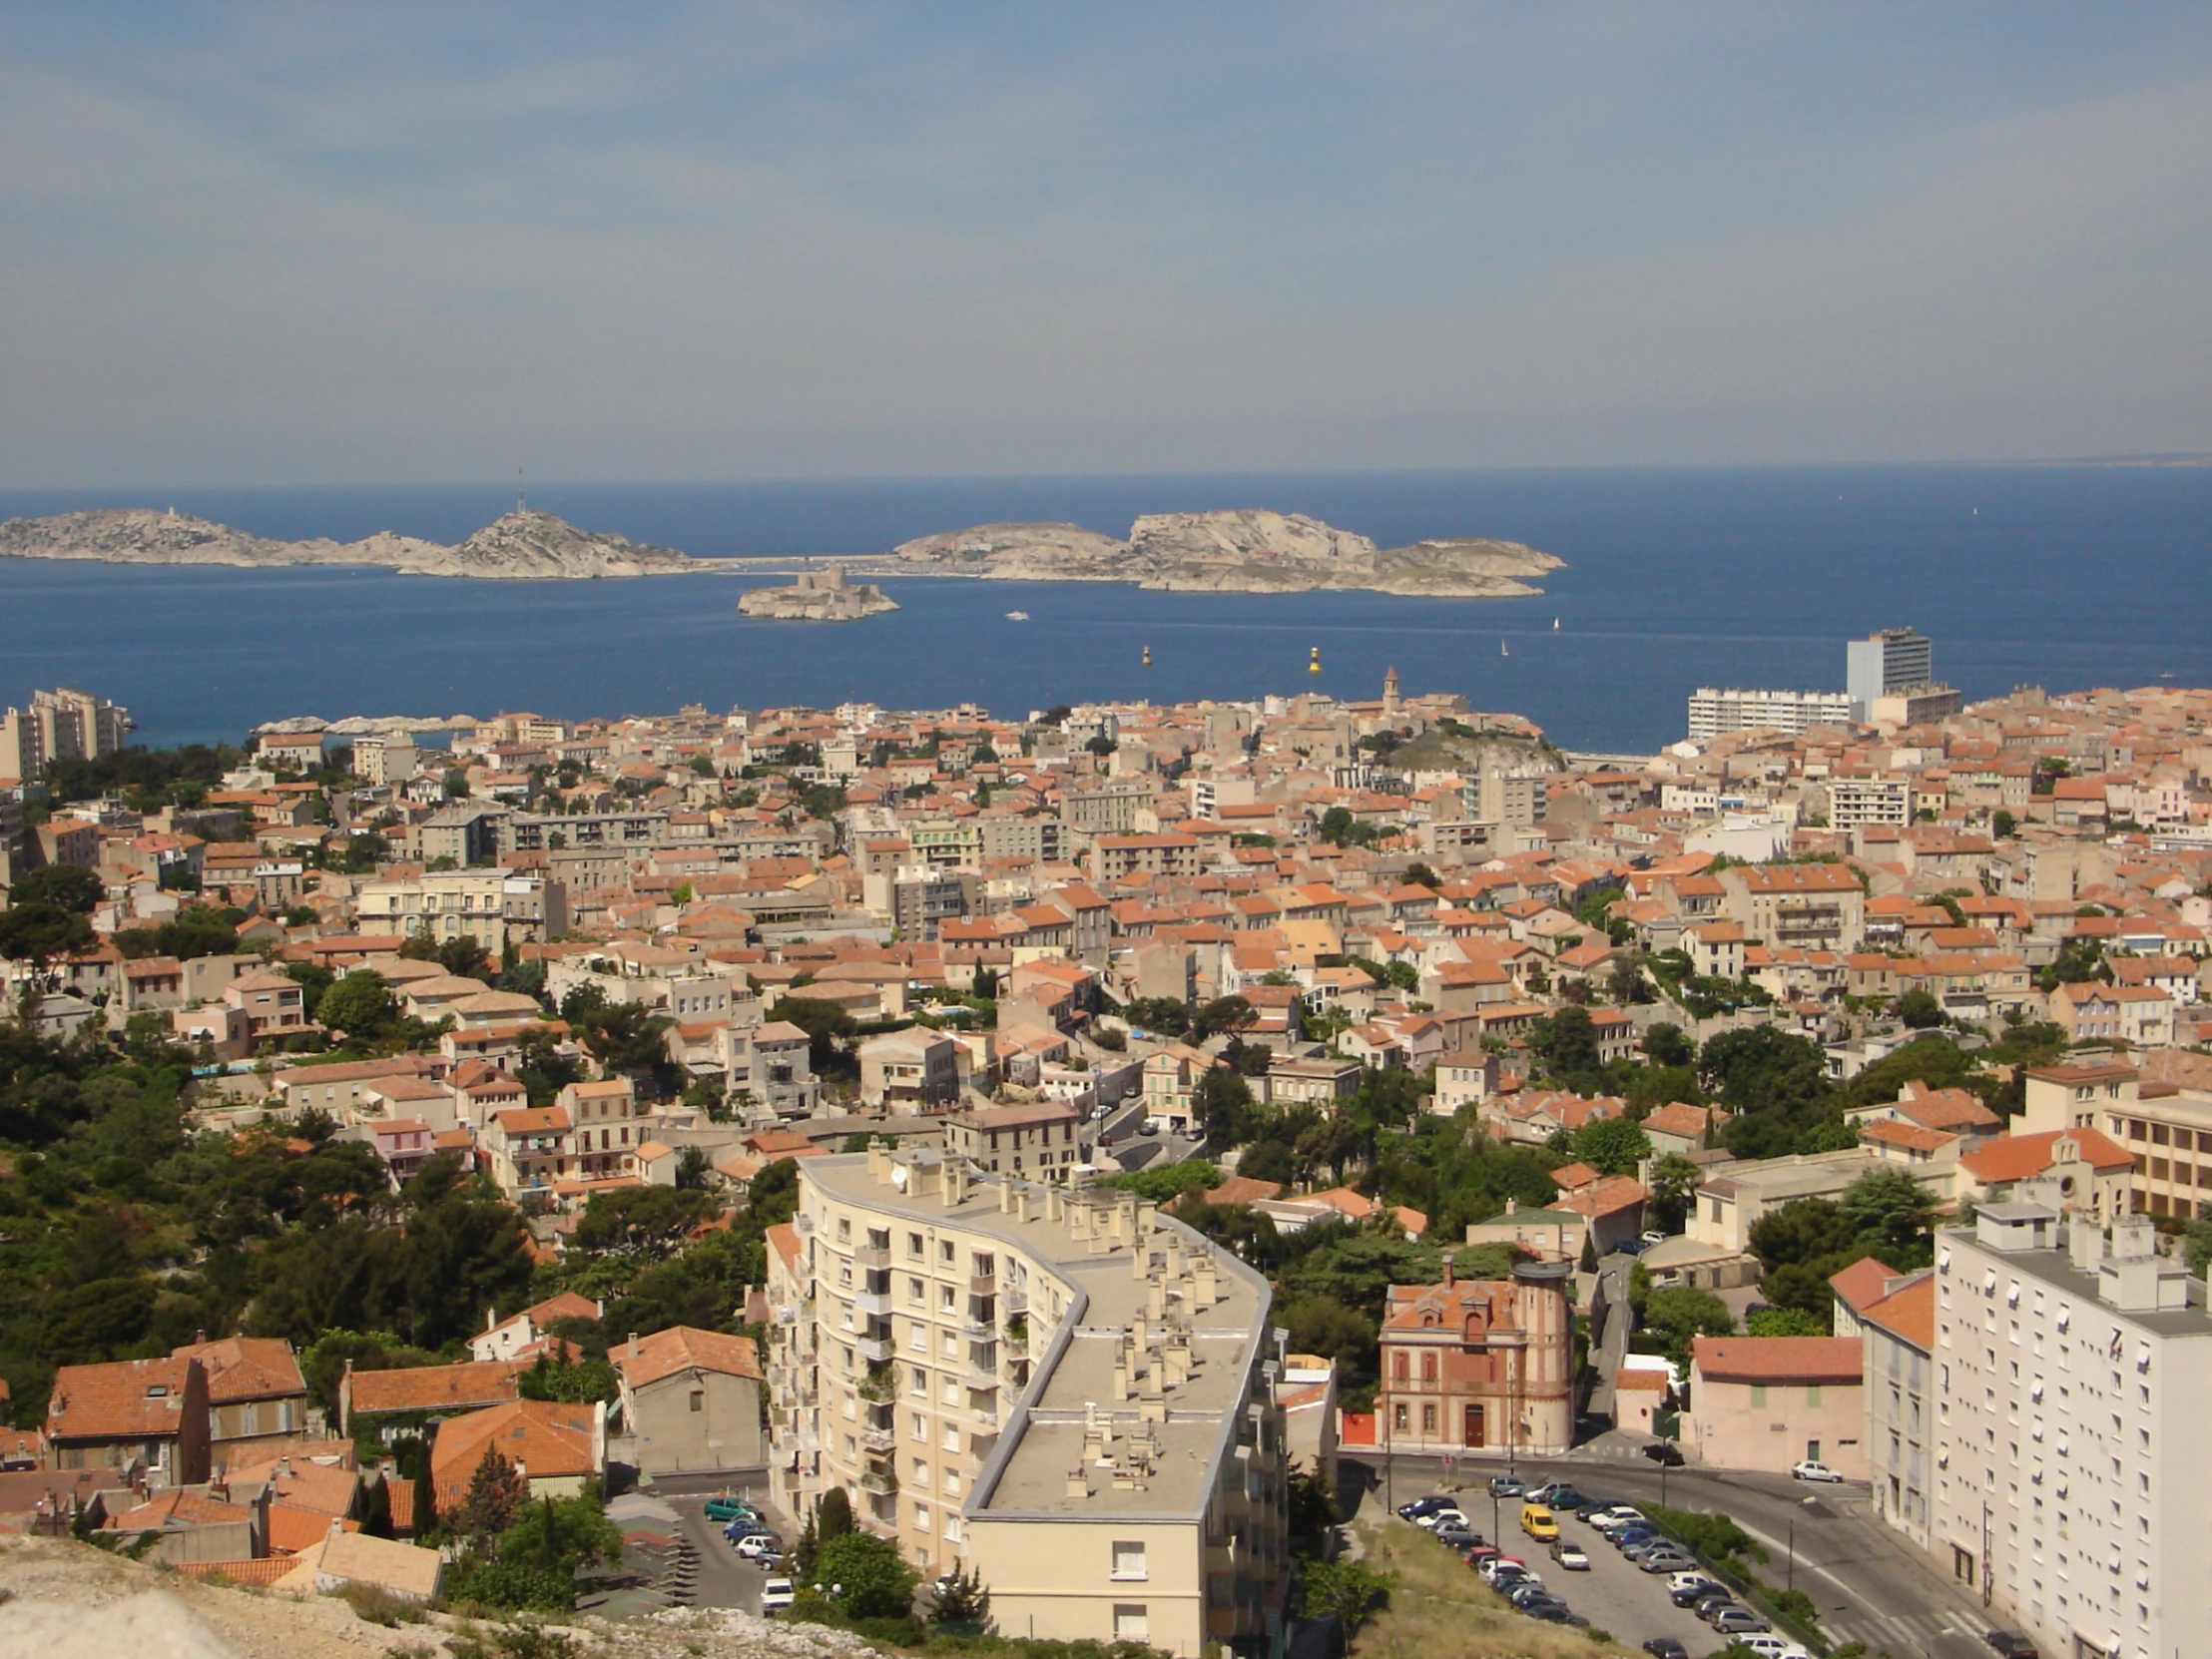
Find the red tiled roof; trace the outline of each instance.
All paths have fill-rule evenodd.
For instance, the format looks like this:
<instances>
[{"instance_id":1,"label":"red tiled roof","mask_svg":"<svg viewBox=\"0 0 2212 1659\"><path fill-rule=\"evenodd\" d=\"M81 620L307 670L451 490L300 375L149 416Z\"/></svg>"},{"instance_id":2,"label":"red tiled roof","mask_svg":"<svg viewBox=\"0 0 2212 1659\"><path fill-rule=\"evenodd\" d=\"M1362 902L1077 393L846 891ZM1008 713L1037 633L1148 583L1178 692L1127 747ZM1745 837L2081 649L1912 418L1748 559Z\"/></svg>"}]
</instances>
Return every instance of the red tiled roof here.
<instances>
[{"instance_id":1,"label":"red tiled roof","mask_svg":"<svg viewBox=\"0 0 2212 1659\"><path fill-rule=\"evenodd\" d=\"M204 1390L204 1369L191 1360L175 1358L60 1368L49 1403L46 1431L51 1439L163 1438L179 1433L186 1392L197 1377Z\"/></svg>"},{"instance_id":2,"label":"red tiled roof","mask_svg":"<svg viewBox=\"0 0 2212 1659\"><path fill-rule=\"evenodd\" d=\"M517 1362L471 1362L452 1366L354 1372L351 1376L351 1412L358 1414L483 1405L517 1398L516 1378L525 1367Z\"/></svg>"},{"instance_id":3,"label":"red tiled roof","mask_svg":"<svg viewBox=\"0 0 2212 1659\"><path fill-rule=\"evenodd\" d=\"M1791 1337L1699 1337L1693 1340L1693 1366L1703 1381L1757 1383L1822 1383L1855 1384L1863 1380L1863 1344L1854 1338Z\"/></svg>"},{"instance_id":4,"label":"red tiled roof","mask_svg":"<svg viewBox=\"0 0 2212 1659\"><path fill-rule=\"evenodd\" d=\"M763 1377L754 1340L686 1327L674 1327L611 1350L608 1359L634 1389L687 1370L697 1369L761 1381Z\"/></svg>"},{"instance_id":5,"label":"red tiled roof","mask_svg":"<svg viewBox=\"0 0 2212 1659\"><path fill-rule=\"evenodd\" d=\"M1961 1156L1960 1163L1976 1181L1986 1185L2011 1182L2032 1177L2051 1167L2053 1144L2063 1136L2077 1143L2081 1157L2098 1170L2131 1168L2132 1156L2100 1131L2085 1127L2068 1130L1998 1137Z\"/></svg>"}]
</instances>

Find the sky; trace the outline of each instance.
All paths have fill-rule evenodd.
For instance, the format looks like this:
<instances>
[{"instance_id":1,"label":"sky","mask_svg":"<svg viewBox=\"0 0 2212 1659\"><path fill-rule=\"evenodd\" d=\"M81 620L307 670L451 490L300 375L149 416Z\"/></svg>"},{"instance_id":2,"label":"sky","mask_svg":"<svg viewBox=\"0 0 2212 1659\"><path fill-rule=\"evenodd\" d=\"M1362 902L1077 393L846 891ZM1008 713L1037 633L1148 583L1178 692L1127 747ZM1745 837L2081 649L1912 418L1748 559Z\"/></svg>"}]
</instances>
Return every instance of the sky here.
<instances>
[{"instance_id":1,"label":"sky","mask_svg":"<svg viewBox=\"0 0 2212 1659\"><path fill-rule=\"evenodd\" d=\"M2027 458L2212 450L2212 6L2087 4L1058 4L220 5L29 1L0 9L0 487L446 482L494 478L663 479Z\"/></svg>"}]
</instances>

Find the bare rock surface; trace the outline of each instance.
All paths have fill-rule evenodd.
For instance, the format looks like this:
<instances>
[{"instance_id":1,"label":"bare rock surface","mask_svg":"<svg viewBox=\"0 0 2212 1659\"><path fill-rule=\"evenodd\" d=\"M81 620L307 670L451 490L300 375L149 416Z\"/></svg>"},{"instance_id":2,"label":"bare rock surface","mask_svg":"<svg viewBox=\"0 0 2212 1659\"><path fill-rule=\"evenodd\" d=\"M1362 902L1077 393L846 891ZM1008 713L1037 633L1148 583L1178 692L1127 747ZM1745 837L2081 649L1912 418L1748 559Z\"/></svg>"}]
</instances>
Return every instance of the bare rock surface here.
<instances>
[{"instance_id":1,"label":"bare rock surface","mask_svg":"<svg viewBox=\"0 0 2212 1659\"><path fill-rule=\"evenodd\" d=\"M1028 581L1117 581L1168 591L1271 592L1362 589L1413 596L1500 597L1538 593L1529 580L1564 566L1562 560L1521 544L1482 538L1438 539L1382 550L1370 538L1302 514L1247 509L1139 516L1125 540L1066 523L997 523L920 538L894 548L896 558L932 571Z\"/></svg>"},{"instance_id":2,"label":"bare rock surface","mask_svg":"<svg viewBox=\"0 0 2212 1659\"><path fill-rule=\"evenodd\" d=\"M301 565L376 565L412 574L493 579L572 579L685 573L720 568L714 563L612 534L582 530L549 513L521 510L503 516L454 547L383 531L347 544L321 538L291 542L272 540L172 510L136 508L91 510L0 522L0 557L89 560L125 564L275 567Z\"/></svg>"}]
</instances>

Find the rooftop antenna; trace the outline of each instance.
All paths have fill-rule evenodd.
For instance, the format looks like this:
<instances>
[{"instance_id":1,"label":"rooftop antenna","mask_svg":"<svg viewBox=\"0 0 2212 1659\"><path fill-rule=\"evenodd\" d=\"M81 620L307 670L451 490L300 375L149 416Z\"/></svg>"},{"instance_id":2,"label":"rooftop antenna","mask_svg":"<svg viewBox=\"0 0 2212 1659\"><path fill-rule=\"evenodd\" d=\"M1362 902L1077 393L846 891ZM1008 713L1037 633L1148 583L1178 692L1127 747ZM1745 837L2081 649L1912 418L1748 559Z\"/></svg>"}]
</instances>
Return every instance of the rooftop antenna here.
<instances>
[{"instance_id":1,"label":"rooftop antenna","mask_svg":"<svg viewBox=\"0 0 2212 1659\"><path fill-rule=\"evenodd\" d=\"M524 473L522 468L518 467L517 472L517 513L526 512L526 505L524 491Z\"/></svg>"}]
</instances>

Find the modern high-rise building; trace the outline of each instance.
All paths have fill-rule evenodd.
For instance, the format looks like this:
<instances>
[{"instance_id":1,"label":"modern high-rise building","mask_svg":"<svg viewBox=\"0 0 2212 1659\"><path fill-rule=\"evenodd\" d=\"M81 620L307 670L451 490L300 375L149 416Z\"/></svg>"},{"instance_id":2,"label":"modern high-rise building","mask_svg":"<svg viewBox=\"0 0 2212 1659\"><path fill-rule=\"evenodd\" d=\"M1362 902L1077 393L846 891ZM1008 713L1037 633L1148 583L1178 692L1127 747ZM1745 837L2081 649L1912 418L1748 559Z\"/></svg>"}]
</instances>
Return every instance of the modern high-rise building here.
<instances>
[{"instance_id":1,"label":"modern high-rise building","mask_svg":"<svg viewBox=\"0 0 2212 1659\"><path fill-rule=\"evenodd\" d=\"M1768 730L1797 736L1816 726L1848 723L1855 717L1851 694L1813 691L1699 688L1688 700L1688 738L1697 743L1723 734L1742 731Z\"/></svg>"},{"instance_id":2,"label":"modern high-rise building","mask_svg":"<svg viewBox=\"0 0 2212 1659\"><path fill-rule=\"evenodd\" d=\"M46 764L55 760L75 758L96 759L123 748L132 725L127 711L80 690L62 689L34 691L29 710L8 709L0 718L0 777L24 781L35 779Z\"/></svg>"},{"instance_id":3,"label":"modern high-rise building","mask_svg":"<svg viewBox=\"0 0 2212 1659\"><path fill-rule=\"evenodd\" d=\"M1273 1389L1283 1374L1283 1335L1271 1326L1271 1287L1256 1271L1135 1195L980 1173L958 1153L872 1150L800 1160L796 1219L771 1231L769 1373L775 1488L790 1513L802 1513L831 1486L848 1491L856 1521L932 1572L972 1567L983 1578L999 1628L1062 1641L1136 1642L1188 1659L1212 1648L1257 1652L1278 1642L1288 1570L1286 1429Z\"/></svg>"},{"instance_id":4,"label":"modern high-rise building","mask_svg":"<svg viewBox=\"0 0 2212 1659\"><path fill-rule=\"evenodd\" d=\"M1978 1591L1990 1609L1988 1624L2022 1630L2043 1654L2151 1659L2201 1652L2212 1623L2212 1575L2204 1570L2206 1499L2202 1471L2212 1459L2212 1327L2203 1280L2157 1249L2149 1218L2117 1223L2109 1241L2094 1216L2061 1213L2065 1198L2051 1182L2048 1195L1981 1206L1972 1227L1937 1234L1936 1327L1936 1416L1929 1546L1961 1585Z\"/></svg>"},{"instance_id":5,"label":"modern high-rise building","mask_svg":"<svg viewBox=\"0 0 2212 1659\"><path fill-rule=\"evenodd\" d=\"M1847 694L1854 705L1864 709L1880 696L1934 683L1932 641L1909 628L1878 631L1865 639L1847 642Z\"/></svg>"}]
</instances>

